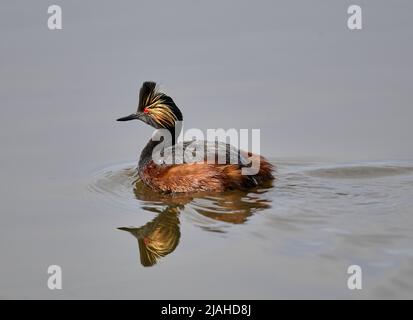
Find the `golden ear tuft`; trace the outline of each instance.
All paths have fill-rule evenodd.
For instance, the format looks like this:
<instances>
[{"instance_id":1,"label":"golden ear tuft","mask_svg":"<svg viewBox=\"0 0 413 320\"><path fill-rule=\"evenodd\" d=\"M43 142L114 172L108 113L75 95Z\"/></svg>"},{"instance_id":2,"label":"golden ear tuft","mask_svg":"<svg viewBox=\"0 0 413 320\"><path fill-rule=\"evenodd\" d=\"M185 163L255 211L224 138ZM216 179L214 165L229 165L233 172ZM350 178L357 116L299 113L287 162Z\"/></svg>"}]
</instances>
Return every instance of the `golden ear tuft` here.
<instances>
[{"instance_id":1,"label":"golden ear tuft","mask_svg":"<svg viewBox=\"0 0 413 320\"><path fill-rule=\"evenodd\" d=\"M143 111L146 106L148 106L153 99L156 94L156 84L155 82L147 81L148 82L144 82L140 90L139 95L138 111Z\"/></svg>"},{"instance_id":2,"label":"golden ear tuft","mask_svg":"<svg viewBox=\"0 0 413 320\"><path fill-rule=\"evenodd\" d=\"M157 91L157 87L155 82L146 81L148 82L144 82L140 90L139 97L138 112L143 112L148 114L160 127L167 128L171 128L175 126L175 122L179 120L177 115L175 113L177 111L181 118L182 116L180 112L171 98L163 93Z\"/></svg>"}]
</instances>

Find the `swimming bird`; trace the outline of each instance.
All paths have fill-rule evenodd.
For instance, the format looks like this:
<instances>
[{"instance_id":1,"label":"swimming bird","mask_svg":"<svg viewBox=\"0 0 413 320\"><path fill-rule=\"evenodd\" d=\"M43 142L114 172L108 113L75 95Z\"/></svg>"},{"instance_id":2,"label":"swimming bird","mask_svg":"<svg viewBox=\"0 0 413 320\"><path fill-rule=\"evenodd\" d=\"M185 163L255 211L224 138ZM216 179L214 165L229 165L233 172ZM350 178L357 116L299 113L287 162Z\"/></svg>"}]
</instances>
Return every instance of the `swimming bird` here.
<instances>
[{"instance_id":1,"label":"swimming bird","mask_svg":"<svg viewBox=\"0 0 413 320\"><path fill-rule=\"evenodd\" d=\"M142 150L138 165L138 173L141 180L147 185L154 190L167 193L190 192L220 192L233 189L244 190L250 188L262 186L274 179L273 173L273 165L262 156L240 150L224 142L194 141L175 143L180 132L183 119L182 113L171 97L158 90L155 82L148 81L143 83L139 93L138 108L136 112L128 116L117 119L119 121L140 120L161 131L170 133L170 138L156 139L152 138ZM251 165L251 161L259 161L259 171L254 174L245 174L244 170ZM194 150L201 151L198 157L184 157L189 153L180 153L176 150L189 150L192 155ZM157 147L164 157L153 157ZM224 161L217 161L221 156L223 156ZM211 164L211 159L215 160Z\"/></svg>"}]
</instances>

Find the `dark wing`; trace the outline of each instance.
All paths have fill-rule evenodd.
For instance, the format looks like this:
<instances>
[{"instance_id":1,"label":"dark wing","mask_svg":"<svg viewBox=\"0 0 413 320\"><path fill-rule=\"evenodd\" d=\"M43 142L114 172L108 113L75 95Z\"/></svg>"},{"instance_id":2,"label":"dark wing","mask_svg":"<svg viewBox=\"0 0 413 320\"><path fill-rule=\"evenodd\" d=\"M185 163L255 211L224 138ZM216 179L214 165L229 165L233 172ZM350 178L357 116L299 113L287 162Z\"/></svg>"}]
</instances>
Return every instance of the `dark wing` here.
<instances>
[{"instance_id":1,"label":"dark wing","mask_svg":"<svg viewBox=\"0 0 413 320\"><path fill-rule=\"evenodd\" d=\"M212 142L201 140L196 141L187 141L178 143L173 146L166 147L160 157L154 160L155 163L160 164L204 163L206 161L210 162L210 164L238 164L240 167L247 166L249 162L243 153L232 145L222 142Z\"/></svg>"}]
</instances>

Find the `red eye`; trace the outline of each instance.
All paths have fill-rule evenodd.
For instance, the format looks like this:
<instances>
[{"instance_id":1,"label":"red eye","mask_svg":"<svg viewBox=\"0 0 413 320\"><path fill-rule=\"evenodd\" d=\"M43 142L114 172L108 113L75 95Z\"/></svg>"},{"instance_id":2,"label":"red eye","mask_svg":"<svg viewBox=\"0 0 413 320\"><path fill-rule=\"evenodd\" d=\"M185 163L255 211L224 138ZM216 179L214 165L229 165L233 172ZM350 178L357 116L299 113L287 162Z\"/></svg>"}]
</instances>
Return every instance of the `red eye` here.
<instances>
[{"instance_id":1,"label":"red eye","mask_svg":"<svg viewBox=\"0 0 413 320\"><path fill-rule=\"evenodd\" d=\"M145 107L143 111L145 113L149 113L149 109Z\"/></svg>"}]
</instances>

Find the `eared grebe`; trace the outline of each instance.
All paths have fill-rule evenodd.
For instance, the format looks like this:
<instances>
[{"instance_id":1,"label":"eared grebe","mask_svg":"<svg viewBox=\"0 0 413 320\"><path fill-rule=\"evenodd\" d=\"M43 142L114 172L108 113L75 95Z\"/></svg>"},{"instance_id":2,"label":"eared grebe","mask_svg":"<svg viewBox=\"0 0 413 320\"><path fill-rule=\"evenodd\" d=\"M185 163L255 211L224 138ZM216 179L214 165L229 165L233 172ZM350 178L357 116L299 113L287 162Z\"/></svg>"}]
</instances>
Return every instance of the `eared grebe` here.
<instances>
[{"instance_id":1,"label":"eared grebe","mask_svg":"<svg viewBox=\"0 0 413 320\"><path fill-rule=\"evenodd\" d=\"M200 191L219 192L232 189L244 189L261 186L273 180L272 170L273 166L261 156L239 150L229 144L221 142L191 141L176 143L176 139L181 130L182 114L171 97L157 91L155 82L144 82L139 94L138 108L137 112L125 117L116 120L125 121L138 119L161 131L167 130L170 135L169 146L164 146L167 139L165 135L163 139L151 139L144 148L141 154L138 167L139 176L144 183L155 190L165 192L196 192ZM194 149L198 151L202 148L201 157L185 157L182 152L178 153L177 150L184 150L185 155L189 149L192 155ZM260 164L255 174L244 174L253 161ZM163 160L158 161L159 158L152 156L158 147L163 156ZM214 161L210 162L212 156Z\"/></svg>"}]
</instances>

